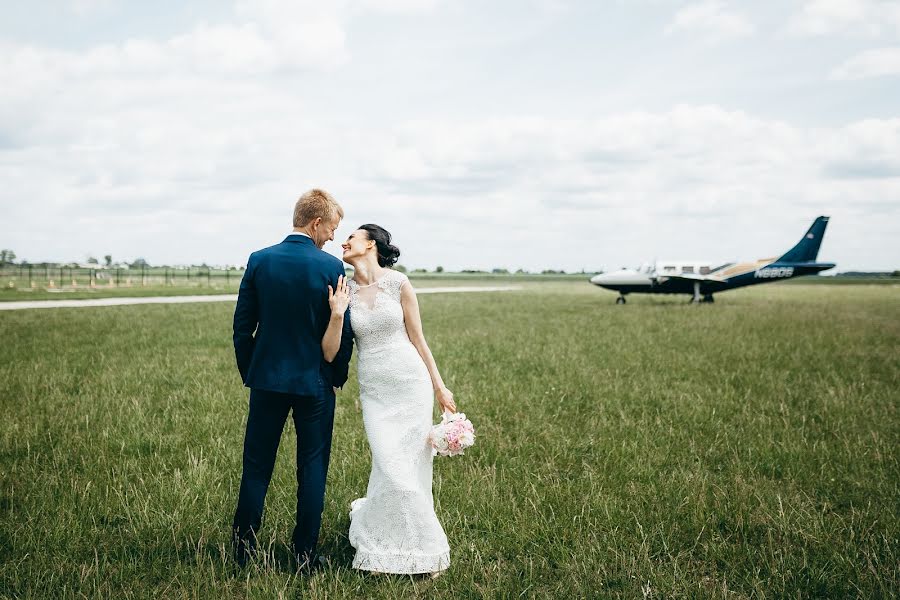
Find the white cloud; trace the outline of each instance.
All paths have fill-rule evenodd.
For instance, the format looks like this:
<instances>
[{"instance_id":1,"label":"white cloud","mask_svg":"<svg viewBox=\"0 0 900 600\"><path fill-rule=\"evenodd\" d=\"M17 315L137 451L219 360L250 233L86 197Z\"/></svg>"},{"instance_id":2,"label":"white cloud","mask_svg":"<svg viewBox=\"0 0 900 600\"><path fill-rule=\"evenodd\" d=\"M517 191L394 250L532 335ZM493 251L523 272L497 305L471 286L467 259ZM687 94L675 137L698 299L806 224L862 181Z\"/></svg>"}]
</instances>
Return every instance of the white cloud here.
<instances>
[{"instance_id":1,"label":"white cloud","mask_svg":"<svg viewBox=\"0 0 900 600\"><path fill-rule=\"evenodd\" d=\"M414 218L431 224L430 239L441 247L464 235L481 249L481 267L500 260L510 244L538 239L550 246L570 249L569 268L579 255L616 256L614 264L645 252L679 252L698 255L719 244L723 259L740 257L740 246L764 229L788 239L817 214L835 212L840 220L852 222L876 209L884 216L900 217L900 206L892 199L900 188L900 120L874 120L832 129L807 129L712 106L682 106L663 113L625 113L592 120L521 119L514 118L460 122L413 123L370 149L375 160L366 176L383 198L418 198L429 206L406 218L411 229ZM722 232L715 241L678 239L688 229ZM479 241L496 238L498 230L507 244L493 256ZM542 259L528 247L520 253L531 265ZM544 257L567 254L541 246L533 250ZM759 241L761 252L777 251L779 243L774 235L772 248ZM666 223L665 228L643 226L649 223ZM739 245L729 236L745 237ZM777 223L763 215L779 215ZM404 222L402 214L392 218Z\"/></svg>"},{"instance_id":2,"label":"white cloud","mask_svg":"<svg viewBox=\"0 0 900 600\"><path fill-rule=\"evenodd\" d=\"M418 13L433 10L437 5L439 0L359 0L359 6L361 10L370 10L378 12L397 13Z\"/></svg>"},{"instance_id":3,"label":"white cloud","mask_svg":"<svg viewBox=\"0 0 900 600\"><path fill-rule=\"evenodd\" d=\"M879 188L879 181L884 184L885 195L877 194L872 200L877 203L894 202L900 209L900 203L890 197L889 192L897 193L900 182L900 118L892 119L868 119L846 126L838 131L832 132L820 139L821 149L824 161L823 167L827 176L832 179L846 180L864 185L868 182Z\"/></svg>"},{"instance_id":4,"label":"white cloud","mask_svg":"<svg viewBox=\"0 0 900 600\"><path fill-rule=\"evenodd\" d=\"M111 5L113 0L70 0L68 8L78 15L85 15L107 9Z\"/></svg>"},{"instance_id":5,"label":"white cloud","mask_svg":"<svg viewBox=\"0 0 900 600\"><path fill-rule=\"evenodd\" d=\"M495 68L496 81L471 79L472 64L434 63L434 73L462 91L449 98L463 110L434 109L427 87L406 64L390 64L400 75L383 81L384 72L347 75L355 60L350 35L365 19L364 10L428 11L429 2L284 4L271 1L240 3L233 23L202 24L163 39L134 39L76 51L10 43L0 44L0 78L7 84L0 100L0 237L24 259L77 259L88 253L128 258L142 255L154 263L241 263L250 250L275 241L287 226L293 201L301 191L318 184L335 193L349 214L340 235L362 222L381 222L393 232L408 266L566 268L617 266L659 255L747 258L788 246L818 213L834 216L823 256L847 267L871 267L870 258L898 256L895 227L900 211L900 119L858 119L853 124L812 127L703 102L673 106L669 95L652 110L592 110L567 117L565 109L527 109L498 102L493 87L512 81ZM409 100L393 112L369 106L380 99L379 86L401 82L409 84L395 95ZM572 91L537 90L548 75L534 66L535 98L548 106ZM325 24L313 36L299 35L303 23ZM596 98L606 92L583 86L577 91ZM323 97L345 102L337 108L312 100ZM360 93L352 103L339 96L348 89ZM483 107L466 104L468 94L480 97ZM346 76L346 87L331 84Z\"/></svg>"},{"instance_id":6,"label":"white cloud","mask_svg":"<svg viewBox=\"0 0 900 600\"><path fill-rule=\"evenodd\" d=\"M337 124L325 122L303 103L303 88L275 79L228 76L228 53L215 57L226 65L199 74L158 68L158 47L135 42L118 47L101 47L76 55L24 47L4 54L3 75L16 83L0 104L0 132L12 132L5 146L0 139L0 203L10 228L0 231L20 256L34 260L79 257L85 253L145 256L153 262L242 262L249 249L270 243L287 226L292 199L305 188L323 184L345 204L350 228L362 222L381 222L395 233L408 266L566 268L617 266L660 253L699 256L717 247L715 259L742 258L747 243L763 253L774 250L819 213L862 227L875 209L882 224L900 219L900 119L863 121L847 127L809 129L714 106L682 105L667 111L617 113L594 119L540 116L408 119L398 123ZM173 42L169 45L192 57L196 51ZM685 239L684 231L706 232L695 239Z\"/></svg>"},{"instance_id":7,"label":"white cloud","mask_svg":"<svg viewBox=\"0 0 900 600\"><path fill-rule=\"evenodd\" d=\"M833 70L830 77L837 80L854 80L867 78L900 75L900 47L886 47L864 51L848 59Z\"/></svg>"},{"instance_id":8,"label":"white cloud","mask_svg":"<svg viewBox=\"0 0 900 600\"><path fill-rule=\"evenodd\" d=\"M900 189L900 120L869 120L837 128L802 128L713 106L680 106L669 111L624 113L591 120L527 118L415 122L366 146L372 159L360 177L370 186L372 206L395 202L404 208L384 214L413 244L412 256L422 257L422 264L435 264L447 247L454 247L459 266L522 266L510 263L510 251L527 266L577 268L584 257L603 257L603 265L617 265L655 254L708 255L723 259L750 258L755 254L742 254L751 242L760 256L786 248L818 214L832 214L837 222L867 231L870 241L885 250L897 248L882 220L900 218L900 205L894 200ZM706 232L686 240L685 231ZM423 222L428 231L417 234ZM852 258L838 254L832 260Z\"/></svg>"},{"instance_id":9,"label":"white cloud","mask_svg":"<svg viewBox=\"0 0 900 600\"><path fill-rule=\"evenodd\" d=\"M348 21L374 13L418 13L433 9L438 0L362 0L326 2L307 0L237 0L235 7L235 22L199 24L188 31L165 39L130 39L119 43L94 46L83 52L68 52L24 45L18 46L5 45L0 56L0 75L8 75L11 68L20 77L31 79L76 73L81 76L102 73L132 77L139 73L156 74L257 75L285 69L316 70L331 70L347 63L350 57L346 46ZM103 6L99 0L72 4L78 10Z\"/></svg>"},{"instance_id":10,"label":"white cloud","mask_svg":"<svg viewBox=\"0 0 900 600\"><path fill-rule=\"evenodd\" d=\"M730 8L724 3L717 0L706 0L685 5L677 12L666 28L666 33L670 34L678 32L696 32L708 41L714 42L741 37L751 34L755 28L746 16Z\"/></svg>"},{"instance_id":11,"label":"white cloud","mask_svg":"<svg viewBox=\"0 0 900 600\"><path fill-rule=\"evenodd\" d=\"M165 41L134 39L121 43L96 46L82 52L61 51L37 47L4 45L0 57L0 76L29 84L54 81L60 78L77 78L107 76L121 77L126 80L142 77L179 74L207 76L264 74L280 69L330 69L346 61L343 30L323 26L298 24L295 29L296 37L279 38L256 23L239 24L200 25L188 33L175 36Z\"/></svg>"},{"instance_id":12,"label":"white cloud","mask_svg":"<svg viewBox=\"0 0 900 600\"><path fill-rule=\"evenodd\" d=\"M854 33L869 36L878 36L884 34L900 34L900 4L893 0L807 0L799 12L791 18L788 24L789 32L800 35L827 35L837 33Z\"/></svg>"}]
</instances>

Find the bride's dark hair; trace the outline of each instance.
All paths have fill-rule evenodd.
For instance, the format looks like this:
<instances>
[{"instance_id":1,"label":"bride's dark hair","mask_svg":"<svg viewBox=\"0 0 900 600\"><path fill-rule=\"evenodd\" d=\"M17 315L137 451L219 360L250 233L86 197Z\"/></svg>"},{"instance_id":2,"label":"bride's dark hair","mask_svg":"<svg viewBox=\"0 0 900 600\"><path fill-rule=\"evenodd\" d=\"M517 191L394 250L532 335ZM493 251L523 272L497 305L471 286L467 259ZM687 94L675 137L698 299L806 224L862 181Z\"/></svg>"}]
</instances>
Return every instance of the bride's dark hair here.
<instances>
[{"instance_id":1,"label":"bride's dark hair","mask_svg":"<svg viewBox=\"0 0 900 600\"><path fill-rule=\"evenodd\" d=\"M391 244L391 234L381 226L373 224L363 224L358 229L366 231L369 240L375 241L378 258L378 264L382 267L391 267L396 263L400 255L399 248Z\"/></svg>"}]
</instances>

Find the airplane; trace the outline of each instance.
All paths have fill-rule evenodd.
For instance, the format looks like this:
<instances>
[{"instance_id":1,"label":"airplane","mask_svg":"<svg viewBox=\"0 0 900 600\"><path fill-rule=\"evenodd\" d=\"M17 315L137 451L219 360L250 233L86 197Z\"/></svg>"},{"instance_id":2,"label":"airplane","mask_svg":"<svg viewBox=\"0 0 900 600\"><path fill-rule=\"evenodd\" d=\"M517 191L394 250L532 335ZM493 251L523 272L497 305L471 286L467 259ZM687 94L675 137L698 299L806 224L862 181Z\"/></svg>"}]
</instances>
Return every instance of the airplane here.
<instances>
[{"instance_id":1,"label":"airplane","mask_svg":"<svg viewBox=\"0 0 900 600\"><path fill-rule=\"evenodd\" d=\"M618 271L596 275L590 279L590 283L619 292L616 303L625 304L627 295L631 293L674 294L691 294L690 303L714 303L714 293L751 285L818 273L835 267L836 263L821 263L815 261L830 217L818 216L803 238L789 251L777 258L767 258L748 262L728 263L712 268L709 261L657 261L653 264L646 264L637 269L622 269Z\"/></svg>"}]
</instances>

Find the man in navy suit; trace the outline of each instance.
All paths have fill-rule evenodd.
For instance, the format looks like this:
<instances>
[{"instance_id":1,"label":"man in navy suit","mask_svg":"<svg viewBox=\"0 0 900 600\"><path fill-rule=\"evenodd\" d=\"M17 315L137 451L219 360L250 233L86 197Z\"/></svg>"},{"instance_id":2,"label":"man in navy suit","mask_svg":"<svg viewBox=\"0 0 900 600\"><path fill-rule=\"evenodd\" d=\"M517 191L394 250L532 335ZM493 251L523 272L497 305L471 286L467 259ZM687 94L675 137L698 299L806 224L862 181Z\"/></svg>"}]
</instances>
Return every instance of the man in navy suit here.
<instances>
[{"instance_id":1,"label":"man in navy suit","mask_svg":"<svg viewBox=\"0 0 900 600\"><path fill-rule=\"evenodd\" d=\"M237 563L244 565L255 549L267 489L271 479L279 442L288 413L292 413L297 435L297 494L296 523L291 544L300 567L314 566L330 455L335 403L335 389L346 382L352 347L349 314L344 315L341 349L331 363L324 359L321 343L331 317L327 286L337 289L338 277L345 275L342 261L321 250L327 240L334 240L334 233L343 217L343 210L327 192L315 189L304 194L295 205L292 232L281 243L252 253L240 285L233 325L233 338L237 365L244 385L251 389L243 452L243 469L236 512L233 521L233 540Z\"/></svg>"}]
</instances>

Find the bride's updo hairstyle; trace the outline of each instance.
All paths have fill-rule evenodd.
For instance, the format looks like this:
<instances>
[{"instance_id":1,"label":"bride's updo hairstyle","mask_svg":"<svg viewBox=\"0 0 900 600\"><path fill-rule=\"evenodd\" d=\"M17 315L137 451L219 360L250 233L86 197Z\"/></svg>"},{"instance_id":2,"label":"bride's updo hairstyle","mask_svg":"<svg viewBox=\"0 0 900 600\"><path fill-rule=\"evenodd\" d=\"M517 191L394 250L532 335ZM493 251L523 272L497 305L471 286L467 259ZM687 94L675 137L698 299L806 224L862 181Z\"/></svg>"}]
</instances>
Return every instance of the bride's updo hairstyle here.
<instances>
[{"instance_id":1,"label":"bride's updo hairstyle","mask_svg":"<svg viewBox=\"0 0 900 600\"><path fill-rule=\"evenodd\" d=\"M378 258L378 264L382 267L392 267L397 261L400 255L400 249L391 244L391 234L382 227L374 224L363 224L358 229L366 231L369 240L375 241Z\"/></svg>"}]
</instances>

